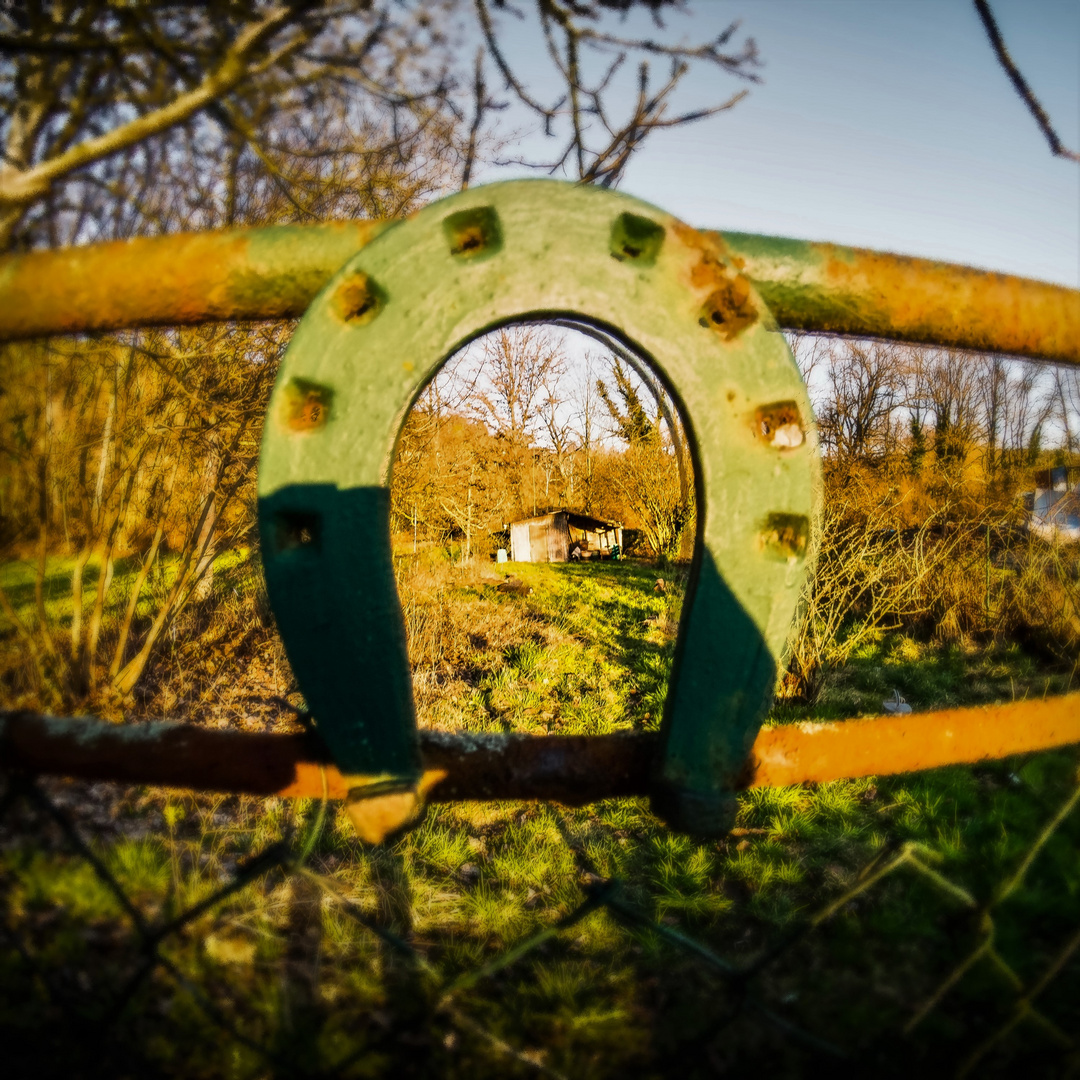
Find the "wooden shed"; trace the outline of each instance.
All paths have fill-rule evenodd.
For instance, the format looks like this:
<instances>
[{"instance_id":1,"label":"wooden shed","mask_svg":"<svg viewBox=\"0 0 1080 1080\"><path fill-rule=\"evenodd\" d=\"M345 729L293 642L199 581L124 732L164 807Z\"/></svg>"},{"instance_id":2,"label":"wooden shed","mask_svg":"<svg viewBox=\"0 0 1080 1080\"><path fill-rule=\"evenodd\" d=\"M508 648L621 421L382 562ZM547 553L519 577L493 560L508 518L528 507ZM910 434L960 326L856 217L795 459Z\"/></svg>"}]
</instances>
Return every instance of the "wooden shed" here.
<instances>
[{"instance_id":1,"label":"wooden shed","mask_svg":"<svg viewBox=\"0 0 1080 1080\"><path fill-rule=\"evenodd\" d=\"M617 545L622 549L623 531L621 523L599 519L567 510L557 510L545 514L511 523L510 528L511 549L510 559L519 562L554 562L569 561L571 552L575 546L579 547L582 558L605 558L610 556L611 549Z\"/></svg>"}]
</instances>

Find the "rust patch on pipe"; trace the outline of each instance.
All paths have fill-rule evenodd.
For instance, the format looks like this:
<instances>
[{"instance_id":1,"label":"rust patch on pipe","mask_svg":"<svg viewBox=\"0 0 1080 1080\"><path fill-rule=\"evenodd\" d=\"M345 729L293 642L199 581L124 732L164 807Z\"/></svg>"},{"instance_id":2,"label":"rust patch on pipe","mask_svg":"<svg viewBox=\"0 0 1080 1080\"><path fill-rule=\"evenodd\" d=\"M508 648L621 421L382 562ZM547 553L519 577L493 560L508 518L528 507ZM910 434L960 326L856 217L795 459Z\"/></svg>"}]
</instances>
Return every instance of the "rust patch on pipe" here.
<instances>
[{"instance_id":1,"label":"rust patch on pipe","mask_svg":"<svg viewBox=\"0 0 1080 1080\"><path fill-rule=\"evenodd\" d=\"M226 731L172 723L113 725L90 718L53 718L30 712L0 712L0 760L5 766L33 773L201 790L292 797L321 797L325 775L329 798L344 799L356 785L356 777L344 778L313 736ZM659 741L654 734L531 737L516 735L479 735L420 732L423 776L417 788L435 802L499 799L544 799L574 805L647 791L651 765Z\"/></svg>"},{"instance_id":2,"label":"rust patch on pipe","mask_svg":"<svg viewBox=\"0 0 1080 1080\"><path fill-rule=\"evenodd\" d=\"M868 251L855 251L848 257L839 257L831 245L815 245L823 259L825 284L831 289L865 296L865 306L887 314L888 322L897 335L908 339L925 336L928 326L957 339L962 333L972 348L1004 339L1019 353L1031 352L1039 335L1032 333L1032 311L1022 311L1014 279L1005 274L957 273L957 269L923 260L906 259Z\"/></svg>"},{"instance_id":3,"label":"rust patch on pipe","mask_svg":"<svg viewBox=\"0 0 1080 1080\"><path fill-rule=\"evenodd\" d=\"M919 258L825 243L815 243L738 233L725 233L727 249L745 258L746 271L781 326L789 329L873 337L1080 364L1080 292L1074 288L968 267Z\"/></svg>"}]
</instances>

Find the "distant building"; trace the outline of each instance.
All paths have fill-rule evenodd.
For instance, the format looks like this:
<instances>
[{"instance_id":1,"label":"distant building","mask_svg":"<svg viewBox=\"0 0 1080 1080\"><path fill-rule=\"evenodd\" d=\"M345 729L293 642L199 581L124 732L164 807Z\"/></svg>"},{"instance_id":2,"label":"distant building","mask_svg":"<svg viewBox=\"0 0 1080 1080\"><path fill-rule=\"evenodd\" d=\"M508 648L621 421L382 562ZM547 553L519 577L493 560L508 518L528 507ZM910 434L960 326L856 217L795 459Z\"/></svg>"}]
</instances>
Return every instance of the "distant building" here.
<instances>
[{"instance_id":1,"label":"distant building","mask_svg":"<svg viewBox=\"0 0 1080 1080\"><path fill-rule=\"evenodd\" d=\"M623 529L621 523L592 517L567 510L559 510L510 523L511 560L518 562L568 562L576 547L581 559L608 558L614 546L623 547Z\"/></svg>"},{"instance_id":2,"label":"distant building","mask_svg":"<svg viewBox=\"0 0 1080 1080\"><path fill-rule=\"evenodd\" d=\"M1080 471L1061 466L1036 473L1036 490L1024 496L1025 504L1030 511L1028 529L1046 540L1080 540L1080 486L1076 481L1076 476L1080 476ZM1070 487L1069 471L1075 475Z\"/></svg>"}]
</instances>

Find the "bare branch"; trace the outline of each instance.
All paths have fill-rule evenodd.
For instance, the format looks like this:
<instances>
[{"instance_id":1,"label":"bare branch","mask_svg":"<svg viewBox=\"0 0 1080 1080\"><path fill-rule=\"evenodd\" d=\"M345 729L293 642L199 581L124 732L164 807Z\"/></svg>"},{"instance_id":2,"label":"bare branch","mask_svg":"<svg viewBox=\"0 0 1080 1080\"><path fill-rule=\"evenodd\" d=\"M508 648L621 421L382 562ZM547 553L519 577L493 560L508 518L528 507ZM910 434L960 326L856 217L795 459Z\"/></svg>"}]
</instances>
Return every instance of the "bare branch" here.
<instances>
[{"instance_id":1,"label":"bare branch","mask_svg":"<svg viewBox=\"0 0 1080 1080\"><path fill-rule=\"evenodd\" d=\"M556 110L546 108L530 96L525 88L516 77L499 48L485 0L475 0L477 13L483 35L488 48L507 85L526 106L542 116L549 118L554 116Z\"/></svg>"},{"instance_id":2,"label":"bare branch","mask_svg":"<svg viewBox=\"0 0 1080 1080\"><path fill-rule=\"evenodd\" d=\"M476 154L478 136L486 109L497 107L487 97L483 74L484 50L482 46L477 51L475 62L474 85L474 114L470 128L460 189L465 190L469 185Z\"/></svg>"},{"instance_id":3,"label":"bare branch","mask_svg":"<svg viewBox=\"0 0 1080 1080\"><path fill-rule=\"evenodd\" d=\"M1080 154L1065 147L1053 127L1047 114L1009 54L987 0L974 0L974 5L997 57L1017 93L1026 105L1049 144L1052 154L1080 163Z\"/></svg>"},{"instance_id":4,"label":"bare branch","mask_svg":"<svg viewBox=\"0 0 1080 1080\"><path fill-rule=\"evenodd\" d=\"M270 66L285 55L285 49L256 64L252 61L252 54L295 18L295 9L280 7L271 10L265 17L240 34L215 70L207 74L193 90L180 95L168 105L143 115L99 136L87 139L56 157L26 171L6 170L0 181L0 205L24 205L46 194L55 181L77 169L128 148L176 125L230 91L253 74Z\"/></svg>"},{"instance_id":5,"label":"bare branch","mask_svg":"<svg viewBox=\"0 0 1080 1080\"><path fill-rule=\"evenodd\" d=\"M702 60L710 62L741 78L754 82L762 82L760 76L743 68L747 65L757 66L760 62L756 43L753 38L748 38L741 53L735 54L725 54L718 51L719 46L727 43L739 27L739 22L734 22L712 42L697 47L671 46L649 39L626 39L612 35L604 34L585 28L579 31L580 38L596 44L610 45L620 50L648 52L681 60Z\"/></svg>"}]
</instances>

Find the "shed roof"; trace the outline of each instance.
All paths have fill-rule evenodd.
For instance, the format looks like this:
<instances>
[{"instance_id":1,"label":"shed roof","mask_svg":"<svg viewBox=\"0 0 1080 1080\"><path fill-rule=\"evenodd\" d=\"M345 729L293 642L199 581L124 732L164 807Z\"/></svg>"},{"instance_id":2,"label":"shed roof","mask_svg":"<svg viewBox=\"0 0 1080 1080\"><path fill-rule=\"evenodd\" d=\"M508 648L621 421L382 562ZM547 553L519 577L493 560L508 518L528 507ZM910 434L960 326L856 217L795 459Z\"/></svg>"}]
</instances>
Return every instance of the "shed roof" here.
<instances>
[{"instance_id":1,"label":"shed roof","mask_svg":"<svg viewBox=\"0 0 1080 1080\"><path fill-rule=\"evenodd\" d=\"M566 509L555 509L542 514L515 520L509 524L546 521L558 514L566 514L570 525L580 529L594 530L603 529L622 528L622 523L617 521L597 518Z\"/></svg>"}]
</instances>

